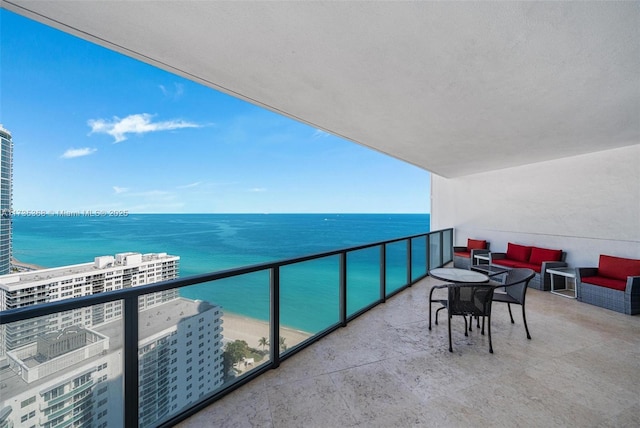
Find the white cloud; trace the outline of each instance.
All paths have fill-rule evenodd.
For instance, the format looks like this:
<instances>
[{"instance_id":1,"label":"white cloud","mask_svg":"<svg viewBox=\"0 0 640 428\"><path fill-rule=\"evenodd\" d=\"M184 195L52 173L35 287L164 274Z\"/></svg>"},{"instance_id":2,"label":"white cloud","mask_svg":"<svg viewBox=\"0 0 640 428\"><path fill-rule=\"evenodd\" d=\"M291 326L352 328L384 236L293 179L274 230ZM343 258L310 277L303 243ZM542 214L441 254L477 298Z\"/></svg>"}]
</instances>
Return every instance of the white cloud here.
<instances>
[{"instance_id":1,"label":"white cloud","mask_svg":"<svg viewBox=\"0 0 640 428\"><path fill-rule=\"evenodd\" d=\"M191 188L199 186L203 183L201 182L195 182L185 185L179 186L177 187L182 189L186 188Z\"/></svg>"},{"instance_id":2,"label":"white cloud","mask_svg":"<svg viewBox=\"0 0 640 428\"><path fill-rule=\"evenodd\" d=\"M166 97L171 98L175 100L179 98L183 95L184 91L184 85L179 83L174 83L172 88L168 88L163 85L159 85L159 87L162 92Z\"/></svg>"},{"instance_id":3,"label":"white cloud","mask_svg":"<svg viewBox=\"0 0 640 428\"><path fill-rule=\"evenodd\" d=\"M323 138L332 135L324 131L317 129L316 129L312 137L315 138Z\"/></svg>"},{"instance_id":4,"label":"white cloud","mask_svg":"<svg viewBox=\"0 0 640 428\"><path fill-rule=\"evenodd\" d=\"M90 155L98 150L94 148L82 148L76 149L72 148L65 151L66 152L61 155L61 158L68 159L86 156Z\"/></svg>"},{"instance_id":5,"label":"white cloud","mask_svg":"<svg viewBox=\"0 0 640 428\"><path fill-rule=\"evenodd\" d=\"M91 129L90 134L97 133L102 133L110 135L115 139L115 143L121 142L127 139L127 134L136 134L141 135L149 132L153 132L186 128L197 128L203 126L198 124L176 119L167 121L157 122L152 121L152 115L147 113L129 115L124 118L114 117L111 121L103 119L91 119L87 122Z\"/></svg>"},{"instance_id":6,"label":"white cloud","mask_svg":"<svg viewBox=\"0 0 640 428\"><path fill-rule=\"evenodd\" d=\"M116 194L119 194L127 192L130 189L126 188L117 186L113 186L113 189Z\"/></svg>"},{"instance_id":7,"label":"white cloud","mask_svg":"<svg viewBox=\"0 0 640 428\"><path fill-rule=\"evenodd\" d=\"M251 192L265 192L268 190L265 188L253 188L248 190Z\"/></svg>"}]
</instances>

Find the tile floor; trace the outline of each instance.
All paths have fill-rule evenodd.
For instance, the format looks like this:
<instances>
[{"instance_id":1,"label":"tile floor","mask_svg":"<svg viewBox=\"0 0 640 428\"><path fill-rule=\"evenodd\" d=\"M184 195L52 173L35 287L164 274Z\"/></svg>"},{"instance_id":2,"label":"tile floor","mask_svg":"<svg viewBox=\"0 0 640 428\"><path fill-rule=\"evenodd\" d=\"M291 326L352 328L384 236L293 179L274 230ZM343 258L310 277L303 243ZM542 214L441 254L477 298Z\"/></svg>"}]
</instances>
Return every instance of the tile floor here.
<instances>
[{"instance_id":1,"label":"tile floor","mask_svg":"<svg viewBox=\"0 0 640 428\"><path fill-rule=\"evenodd\" d=\"M494 354L489 354L487 339L474 328L467 339L464 335L464 323L461 317L453 317L453 353L448 352L446 313L441 312L439 325L428 331L428 292L431 286L440 282L427 278L282 363L279 369L270 371L178 425L182 428L207 427L494 427L640 427L640 316L628 316L532 289L527 293L527 317L532 340L526 339L519 306L514 308L515 325L510 323L506 304L495 304L493 308L492 331Z\"/></svg>"}]
</instances>

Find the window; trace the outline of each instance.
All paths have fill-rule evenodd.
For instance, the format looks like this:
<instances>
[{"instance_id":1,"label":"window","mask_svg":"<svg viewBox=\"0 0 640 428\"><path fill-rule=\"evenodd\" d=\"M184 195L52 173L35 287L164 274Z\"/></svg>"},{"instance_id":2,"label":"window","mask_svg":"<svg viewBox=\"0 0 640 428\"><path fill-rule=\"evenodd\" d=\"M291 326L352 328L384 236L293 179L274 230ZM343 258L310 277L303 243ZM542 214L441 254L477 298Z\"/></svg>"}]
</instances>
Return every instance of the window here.
<instances>
[{"instance_id":1,"label":"window","mask_svg":"<svg viewBox=\"0 0 640 428\"><path fill-rule=\"evenodd\" d=\"M21 408L23 408L35 402L36 398L37 397L33 396L21 402Z\"/></svg>"},{"instance_id":2,"label":"window","mask_svg":"<svg viewBox=\"0 0 640 428\"><path fill-rule=\"evenodd\" d=\"M45 393L44 397L45 401L48 401L57 397L64 394L64 386L60 386L58 387L53 389Z\"/></svg>"}]
</instances>

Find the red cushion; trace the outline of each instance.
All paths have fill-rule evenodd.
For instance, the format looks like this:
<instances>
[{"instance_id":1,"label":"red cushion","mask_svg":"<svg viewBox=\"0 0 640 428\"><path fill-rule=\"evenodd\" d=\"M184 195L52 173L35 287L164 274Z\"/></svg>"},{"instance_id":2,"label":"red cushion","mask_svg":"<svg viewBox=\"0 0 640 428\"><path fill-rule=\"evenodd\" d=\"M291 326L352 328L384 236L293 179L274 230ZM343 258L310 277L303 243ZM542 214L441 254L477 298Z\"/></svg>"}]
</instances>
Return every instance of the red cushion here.
<instances>
[{"instance_id":1,"label":"red cushion","mask_svg":"<svg viewBox=\"0 0 640 428\"><path fill-rule=\"evenodd\" d=\"M621 280L599 276L593 276L589 277L582 277L581 280L583 283L587 283L604 287L621 291L625 291L626 287L626 280Z\"/></svg>"},{"instance_id":2,"label":"red cushion","mask_svg":"<svg viewBox=\"0 0 640 428\"><path fill-rule=\"evenodd\" d=\"M468 239L467 249L470 251L470 250L475 249L486 249L486 240L480 240Z\"/></svg>"},{"instance_id":3,"label":"red cushion","mask_svg":"<svg viewBox=\"0 0 640 428\"><path fill-rule=\"evenodd\" d=\"M640 260L630 259L604 255L600 255L598 270L598 276L611 278L626 281L628 276L640 276Z\"/></svg>"},{"instance_id":4,"label":"red cushion","mask_svg":"<svg viewBox=\"0 0 640 428\"><path fill-rule=\"evenodd\" d=\"M509 259L524 262L528 262L531 252L531 247L508 243L508 246L506 254L506 258Z\"/></svg>"},{"instance_id":5,"label":"red cushion","mask_svg":"<svg viewBox=\"0 0 640 428\"><path fill-rule=\"evenodd\" d=\"M529 263L533 264L540 265L544 262L549 261L561 261L562 254L562 250L555 250L536 247L532 247L531 254L529 259Z\"/></svg>"},{"instance_id":6,"label":"red cushion","mask_svg":"<svg viewBox=\"0 0 640 428\"><path fill-rule=\"evenodd\" d=\"M492 264L499 265L511 268L526 268L531 269L540 274L541 269L541 265L536 265L524 262L506 259L497 259L492 261Z\"/></svg>"},{"instance_id":7,"label":"red cushion","mask_svg":"<svg viewBox=\"0 0 640 428\"><path fill-rule=\"evenodd\" d=\"M512 268L520 267L519 265L522 263L514 260L506 259L492 259L492 264L504 266Z\"/></svg>"},{"instance_id":8,"label":"red cushion","mask_svg":"<svg viewBox=\"0 0 640 428\"><path fill-rule=\"evenodd\" d=\"M469 258L471 253L468 251L464 251L466 252L454 252L454 256Z\"/></svg>"}]
</instances>

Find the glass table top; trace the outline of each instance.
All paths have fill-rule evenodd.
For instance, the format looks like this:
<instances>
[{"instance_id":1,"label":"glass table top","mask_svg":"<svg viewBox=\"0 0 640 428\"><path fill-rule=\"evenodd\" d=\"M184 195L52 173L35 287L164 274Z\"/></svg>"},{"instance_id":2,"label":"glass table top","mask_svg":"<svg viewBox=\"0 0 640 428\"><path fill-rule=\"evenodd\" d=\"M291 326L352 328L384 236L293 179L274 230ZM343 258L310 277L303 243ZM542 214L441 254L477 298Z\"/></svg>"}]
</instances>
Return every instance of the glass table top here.
<instances>
[{"instance_id":1,"label":"glass table top","mask_svg":"<svg viewBox=\"0 0 640 428\"><path fill-rule=\"evenodd\" d=\"M489 277L482 273L464 269L452 268L437 268L429 271L429 275L434 278L446 281L462 283L462 282L471 283L481 283L489 281Z\"/></svg>"}]
</instances>

